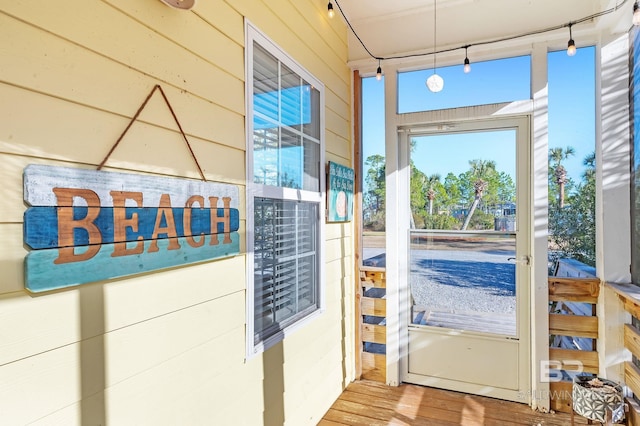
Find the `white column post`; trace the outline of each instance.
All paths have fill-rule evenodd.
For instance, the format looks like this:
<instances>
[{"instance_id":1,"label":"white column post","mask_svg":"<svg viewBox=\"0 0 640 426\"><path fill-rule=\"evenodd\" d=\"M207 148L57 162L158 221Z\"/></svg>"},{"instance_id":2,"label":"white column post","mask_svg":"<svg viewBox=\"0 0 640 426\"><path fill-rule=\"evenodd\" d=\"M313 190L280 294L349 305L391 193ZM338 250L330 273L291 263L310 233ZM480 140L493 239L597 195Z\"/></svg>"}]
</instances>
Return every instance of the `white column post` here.
<instances>
[{"instance_id":1,"label":"white column post","mask_svg":"<svg viewBox=\"0 0 640 426\"><path fill-rule=\"evenodd\" d=\"M596 102L598 114L596 133L596 264L597 275L604 281L613 282L630 282L631 245L630 194L630 135L629 124L630 120L629 105L629 49L628 34L606 36L602 41L597 63L597 75L601 77L596 84ZM623 324L630 321L629 315L625 312L619 299L613 291L603 288L598 301L599 333L598 346L600 375L616 382L622 382L624 378L623 363L627 358L623 345Z\"/></svg>"},{"instance_id":2,"label":"white column post","mask_svg":"<svg viewBox=\"0 0 640 426\"><path fill-rule=\"evenodd\" d=\"M547 265L548 237L548 84L547 49L546 45L535 45L532 52L532 84L533 106L532 131L532 178L533 228L532 232L533 260L531 287L531 362L532 408L547 412L550 407L549 399L550 395L548 381L542 381L541 362L549 360L549 353L548 290L548 269Z\"/></svg>"},{"instance_id":3,"label":"white column post","mask_svg":"<svg viewBox=\"0 0 640 426\"><path fill-rule=\"evenodd\" d=\"M387 384L395 386L400 385L400 290L401 268L400 244L403 221L401 217L402 207L398 196L401 183L396 113L397 105L397 69L391 65L386 65L384 79L385 87L385 125L386 193L385 197L386 203L386 277L387 281L386 296L386 319L387 341L386 345L387 367L386 375Z\"/></svg>"}]
</instances>

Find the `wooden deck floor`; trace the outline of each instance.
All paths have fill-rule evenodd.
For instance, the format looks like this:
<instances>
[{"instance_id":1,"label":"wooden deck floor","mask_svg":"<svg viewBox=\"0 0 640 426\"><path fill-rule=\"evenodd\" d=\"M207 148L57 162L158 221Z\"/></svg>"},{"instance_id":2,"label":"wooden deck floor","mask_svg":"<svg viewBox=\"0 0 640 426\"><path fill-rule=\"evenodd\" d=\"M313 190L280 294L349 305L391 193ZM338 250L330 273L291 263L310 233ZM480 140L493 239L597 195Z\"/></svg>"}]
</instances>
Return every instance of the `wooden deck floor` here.
<instances>
[{"instance_id":1,"label":"wooden deck floor","mask_svg":"<svg viewBox=\"0 0 640 426\"><path fill-rule=\"evenodd\" d=\"M413 311L415 315L413 319L413 324L423 325L489 333L514 336L516 333L516 318L515 314L468 312L458 312L448 311L441 309L432 309L418 306L414 306Z\"/></svg>"},{"instance_id":2,"label":"wooden deck floor","mask_svg":"<svg viewBox=\"0 0 640 426\"><path fill-rule=\"evenodd\" d=\"M532 411L528 405L424 387L404 384L398 387L388 387L383 384L369 381L357 381L349 385L319 423L320 426L341 425L458 425L538 425L543 426L552 425L563 426L571 424L571 414L543 414ZM574 424L587 424L586 419L576 416Z\"/></svg>"}]
</instances>

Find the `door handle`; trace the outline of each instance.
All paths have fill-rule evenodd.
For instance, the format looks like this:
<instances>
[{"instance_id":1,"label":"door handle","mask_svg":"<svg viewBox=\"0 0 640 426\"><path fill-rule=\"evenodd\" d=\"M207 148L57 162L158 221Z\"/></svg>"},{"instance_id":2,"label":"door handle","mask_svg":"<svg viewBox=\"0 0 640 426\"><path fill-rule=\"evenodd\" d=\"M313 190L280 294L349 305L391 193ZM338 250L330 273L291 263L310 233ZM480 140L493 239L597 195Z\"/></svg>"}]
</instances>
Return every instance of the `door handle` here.
<instances>
[{"instance_id":1,"label":"door handle","mask_svg":"<svg viewBox=\"0 0 640 426\"><path fill-rule=\"evenodd\" d=\"M532 263L531 262L530 256L526 255L524 255L519 257L519 259L515 257L510 257L506 260L515 262L516 263L528 266Z\"/></svg>"}]
</instances>

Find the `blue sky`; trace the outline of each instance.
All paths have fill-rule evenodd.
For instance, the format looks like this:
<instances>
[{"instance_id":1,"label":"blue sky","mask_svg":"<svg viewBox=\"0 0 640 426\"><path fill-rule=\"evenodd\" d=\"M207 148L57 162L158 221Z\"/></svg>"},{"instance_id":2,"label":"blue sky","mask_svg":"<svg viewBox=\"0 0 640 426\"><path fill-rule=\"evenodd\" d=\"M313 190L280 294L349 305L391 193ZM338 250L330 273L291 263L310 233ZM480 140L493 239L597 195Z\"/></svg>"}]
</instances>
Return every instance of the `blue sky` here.
<instances>
[{"instance_id":1,"label":"blue sky","mask_svg":"<svg viewBox=\"0 0 640 426\"><path fill-rule=\"evenodd\" d=\"M428 136L415 138L416 143L412 155L416 167L429 176L435 173L440 174L442 182L448 172L453 172L456 176L463 173L469 169L469 161L476 159L492 160L496 162L496 170L508 173L515 181L516 147L515 141L516 135L515 129L497 131L465 133ZM455 155L451 155L453 151Z\"/></svg>"},{"instance_id":2,"label":"blue sky","mask_svg":"<svg viewBox=\"0 0 640 426\"><path fill-rule=\"evenodd\" d=\"M573 146L576 154L563 162L570 177L579 183L584 167L581 161L594 150L595 132L595 47L580 48L575 56L569 57L565 51L551 52L548 56L549 90L549 147ZM433 70L406 73L399 75L399 112L420 111L525 99L530 98L530 57L520 57L503 60L472 64L471 74L463 74L462 65L440 68L436 71L445 79L444 91L438 93L430 93L424 83ZM468 160L478 158L483 153L491 153L483 158L496 161L498 170L513 174L514 150L512 132L491 132L483 134L474 134L473 138L458 136L432 137L418 143L413 157L418 168L429 175L437 173L444 177L450 171L459 174L468 169ZM372 154L384 154L384 83L373 78L365 78L363 82L363 154L365 159ZM443 155L452 152L452 145L458 155ZM465 154L461 159L460 152Z\"/></svg>"}]
</instances>

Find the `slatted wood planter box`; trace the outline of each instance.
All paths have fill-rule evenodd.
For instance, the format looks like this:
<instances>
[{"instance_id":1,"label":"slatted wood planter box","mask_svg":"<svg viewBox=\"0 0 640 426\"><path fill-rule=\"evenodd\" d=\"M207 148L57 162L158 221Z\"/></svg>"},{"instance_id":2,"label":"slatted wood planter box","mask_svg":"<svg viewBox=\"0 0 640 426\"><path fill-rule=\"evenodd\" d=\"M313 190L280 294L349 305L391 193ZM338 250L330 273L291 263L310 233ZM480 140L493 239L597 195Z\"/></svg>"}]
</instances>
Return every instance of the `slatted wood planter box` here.
<instances>
[{"instance_id":1,"label":"slatted wood planter box","mask_svg":"<svg viewBox=\"0 0 640 426\"><path fill-rule=\"evenodd\" d=\"M588 339L593 339L590 347L570 348L563 348L549 347L549 360L561 363L563 371L580 371L588 373L598 374L599 368L598 354L595 349L598 336L598 319L595 315L595 306L599 297L600 283L599 278L578 278L548 277L549 301L553 302L553 306L562 306L563 313L549 313L549 335L559 337L558 343L574 343ZM550 383L551 398L550 405L554 411L572 413L572 382L567 380ZM575 303L582 303L591 304L590 308L582 309Z\"/></svg>"},{"instance_id":2,"label":"slatted wood planter box","mask_svg":"<svg viewBox=\"0 0 640 426\"><path fill-rule=\"evenodd\" d=\"M625 384L634 394L635 398L630 397L625 399L628 409L626 414L627 418L627 424L633 426L640 426L640 406L635 399L640 397L640 368L632 361L626 361L624 367L624 376ZM640 320L640 287L632 284L617 284L607 283L607 286L617 293L622 303L625 310L631 314L636 320ZM624 325L624 346L631 352L633 359L640 360L640 330L631 324Z\"/></svg>"},{"instance_id":3,"label":"slatted wood planter box","mask_svg":"<svg viewBox=\"0 0 640 426\"><path fill-rule=\"evenodd\" d=\"M632 391L636 397L640 396L640 370L632 361L626 361L624 371L625 383ZM630 351L634 357L640 359L640 333L636 328L629 324L626 323L624 333L624 346ZM640 407L634 398L627 398L626 401L629 407L628 416L628 425L640 425Z\"/></svg>"},{"instance_id":4,"label":"slatted wood planter box","mask_svg":"<svg viewBox=\"0 0 640 426\"><path fill-rule=\"evenodd\" d=\"M360 270L360 283L362 288L361 309L362 321L360 331L362 346L362 378L386 383L386 301L385 297L386 289L386 274L384 268L363 266Z\"/></svg>"}]
</instances>

